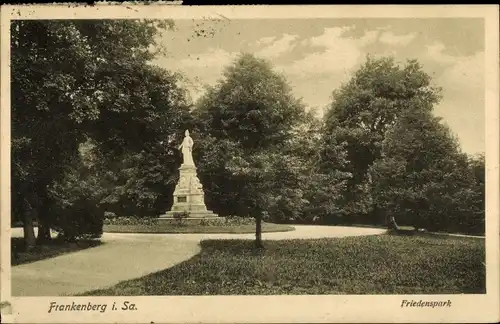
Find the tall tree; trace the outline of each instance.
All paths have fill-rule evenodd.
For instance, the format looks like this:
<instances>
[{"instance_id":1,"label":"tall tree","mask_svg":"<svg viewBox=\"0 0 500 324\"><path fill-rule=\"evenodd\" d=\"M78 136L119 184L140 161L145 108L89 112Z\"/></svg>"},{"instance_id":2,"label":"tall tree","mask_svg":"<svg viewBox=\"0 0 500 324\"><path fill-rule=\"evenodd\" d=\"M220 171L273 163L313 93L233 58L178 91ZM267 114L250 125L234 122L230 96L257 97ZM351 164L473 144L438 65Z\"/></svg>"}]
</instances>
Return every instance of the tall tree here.
<instances>
[{"instance_id":1,"label":"tall tree","mask_svg":"<svg viewBox=\"0 0 500 324\"><path fill-rule=\"evenodd\" d=\"M485 161L485 154L479 154L474 156L469 156L469 167L474 179L473 190L473 201L470 206L471 212L467 220L466 228L467 228L473 233L485 234L485 208L486 210L485 201L485 182L486 178Z\"/></svg>"},{"instance_id":2,"label":"tall tree","mask_svg":"<svg viewBox=\"0 0 500 324\"><path fill-rule=\"evenodd\" d=\"M256 58L250 54L241 54L234 63L226 68L223 75L223 79L202 98L199 104L200 118L205 123L203 129L208 130L210 134L216 138L227 138L239 143L242 148L248 150L262 150L281 143L289 138L294 126L298 124L304 113L304 106L292 96L290 87L283 76L273 71L270 63L264 60Z\"/></svg>"},{"instance_id":3,"label":"tall tree","mask_svg":"<svg viewBox=\"0 0 500 324\"><path fill-rule=\"evenodd\" d=\"M242 183L230 183L221 178L229 175L225 166L226 159L241 154L248 157L260 152L271 152L291 138L295 126L299 124L304 115L304 106L291 95L291 90L284 77L274 72L270 63L249 54L241 54L237 60L225 70L223 79L201 99L195 112L198 125L200 148L197 153L204 156L198 159L201 179L208 185L209 195L213 194L223 196L230 195L233 199L221 199L221 205L213 207L225 214L238 213L238 197L242 194L237 192L238 188L244 188ZM214 203L216 199L208 199ZM230 175L227 180L232 181Z\"/></svg>"},{"instance_id":4,"label":"tall tree","mask_svg":"<svg viewBox=\"0 0 500 324\"><path fill-rule=\"evenodd\" d=\"M207 191L207 202L216 211L224 215L235 215L255 217L259 225L262 215L269 212L269 207L279 189L278 173L287 169L277 165L287 162L285 155L296 130L303 122L305 117L304 107L291 93L291 89L284 77L274 72L270 63L249 54L241 54L232 65L225 70L222 80L201 99L195 112L198 125L199 138L198 163L200 177ZM280 179L282 183L292 179L288 174Z\"/></svg>"},{"instance_id":5,"label":"tall tree","mask_svg":"<svg viewBox=\"0 0 500 324\"><path fill-rule=\"evenodd\" d=\"M474 175L469 167L467 156L460 152L459 144L446 125L441 124L439 118L435 117L429 112L416 109L407 112L398 120L394 128L390 130L382 145L382 157L372 166L370 171L373 181L374 196L376 203L388 216L392 216L398 219L401 223L431 230L458 231L466 229L468 225L473 225L467 222L474 211L474 202L477 197L474 191L475 181Z\"/></svg>"},{"instance_id":6,"label":"tall tree","mask_svg":"<svg viewBox=\"0 0 500 324\"><path fill-rule=\"evenodd\" d=\"M405 65L401 66L391 57L375 59L368 57L365 63L354 75L349 81L333 93L333 100L325 115L325 137L334 139L334 143L342 143L346 144L348 165L343 170L352 174L344 193L343 206L345 215L369 214L372 208L369 192L368 168L380 157L382 144L386 133L396 122L401 114L410 109L420 109L424 111L430 111L440 98L439 89L431 85L431 77L423 71L421 66L414 60L407 61ZM328 151L329 142L325 141L325 151ZM327 153L323 158L328 161L331 157Z\"/></svg>"},{"instance_id":7,"label":"tall tree","mask_svg":"<svg viewBox=\"0 0 500 324\"><path fill-rule=\"evenodd\" d=\"M129 149L138 151L151 144L165 123L165 112L172 107L182 106L184 93L176 85L176 78L148 64L155 54L150 48L155 45L155 34L169 26L163 22L141 20L69 20L49 21L32 20L13 22L11 26L12 34L12 192L14 210L24 216L25 230L28 246L33 244L32 216L26 207L38 211L39 239L50 238L50 209L51 201L48 188L64 177L66 167L73 162L78 155L78 147L89 135L110 154L117 154Z\"/></svg>"}]
</instances>

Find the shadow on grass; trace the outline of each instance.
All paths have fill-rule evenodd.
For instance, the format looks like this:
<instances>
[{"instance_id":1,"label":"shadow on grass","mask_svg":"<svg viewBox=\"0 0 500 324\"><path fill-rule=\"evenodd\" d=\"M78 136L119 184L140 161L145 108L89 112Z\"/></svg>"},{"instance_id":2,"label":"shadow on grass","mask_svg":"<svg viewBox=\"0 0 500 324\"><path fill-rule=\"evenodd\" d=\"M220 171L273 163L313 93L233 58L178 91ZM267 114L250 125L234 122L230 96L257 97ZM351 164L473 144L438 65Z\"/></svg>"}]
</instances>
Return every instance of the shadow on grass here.
<instances>
[{"instance_id":1,"label":"shadow on grass","mask_svg":"<svg viewBox=\"0 0 500 324\"><path fill-rule=\"evenodd\" d=\"M124 281L112 287L87 292L82 295L91 296L205 295L218 295L349 294L485 294L485 250L484 241L453 237L442 237L418 234L413 236L399 235L384 235L325 239L264 241L264 249L256 250L251 240L206 240L201 242L201 252L192 258L176 266L136 279Z\"/></svg>"},{"instance_id":2,"label":"shadow on grass","mask_svg":"<svg viewBox=\"0 0 500 324\"><path fill-rule=\"evenodd\" d=\"M24 238L11 238L11 265L15 266L42 260L77 251L99 246L99 245L104 244L99 240L92 239L78 240L77 242L71 243L55 239L43 245L37 245L30 251L25 251L25 247Z\"/></svg>"}]
</instances>

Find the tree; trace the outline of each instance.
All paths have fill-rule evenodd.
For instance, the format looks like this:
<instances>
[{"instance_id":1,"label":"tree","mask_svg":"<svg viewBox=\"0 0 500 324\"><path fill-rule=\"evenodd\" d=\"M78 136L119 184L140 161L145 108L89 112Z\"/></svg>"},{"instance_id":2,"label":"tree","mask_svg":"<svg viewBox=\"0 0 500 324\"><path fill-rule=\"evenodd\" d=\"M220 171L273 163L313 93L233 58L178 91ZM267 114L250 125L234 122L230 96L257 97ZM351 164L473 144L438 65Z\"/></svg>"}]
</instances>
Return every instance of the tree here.
<instances>
[{"instance_id":1,"label":"tree","mask_svg":"<svg viewBox=\"0 0 500 324\"><path fill-rule=\"evenodd\" d=\"M349 81L333 93L333 100L324 117L326 138L334 139L334 144L344 143L346 148L348 164L341 169L352 174L344 193L343 204L344 214L353 216L369 214L373 208L369 195L369 189L368 169L381 156L381 145L385 137L386 132L395 124L402 113L409 109L421 109L425 111L431 111L434 104L438 102L440 89L432 86L430 76L425 73L416 60L408 60L404 66L398 65L393 58L388 57L377 59L368 57L365 63L354 75ZM328 146L332 143L326 140L324 151L328 152ZM331 159L331 155L326 154L322 158L327 161Z\"/></svg>"},{"instance_id":2,"label":"tree","mask_svg":"<svg viewBox=\"0 0 500 324\"><path fill-rule=\"evenodd\" d=\"M268 62L248 54L241 54L234 63L226 69L222 79L201 98L194 113L197 124L198 141L198 151L194 152L201 180L205 185L208 206L222 215L234 215L255 217L257 221L257 244L260 245L259 226L262 216L269 212L273 202L277 199L276 195L283 194L285 188L291 188L290 183L285 184L286 181L296 182L289 173L277 180L279 173L291 168L282 167L289 157L287 153L297 128L303 123L305 116L304 106L292 96L290 87L282 76L274 72Z\"/></svg>"},{"instance_id":3,"label":"tree","mask_svg":"<svg viewBox=\"0 0 500 324\"><path fill-rule=\"evenodd\" d=\"M313 158L311 171L309 175L309 187L306 191L308 194L309 205L304 214L313 216L309 221L331 224L335 224L342 223L345 216L345 194L349 180L352 178L352 173L348 171L347 150L347 144L345 141L341 142L335 135L325 132L323 124L320 129L321 135L316 141L314 146L320 149L310 156Z\"/></svg>"},{"instance_id":4,"label":"tree","mask_svg":"<svg viewBox=\"0 0 500 324\"><path fill-rule=\"evenodd\" d=\"M474 186L475 179L468 164L467 156L461 152L458 143L447 126L440 123L440 119L433 116L431 112L418 109L408 111L399 118L394 128L389 131L382 145L382 157L374 163L370 170L370 174L373 179L373 194L376 205L388 215L396 218L404 224L436 231L462 231L472 224L467 221L473 211L471 207L475 199Z\"/></svg>"},{"instance_id":5,"label":"tree","mask_svg":"<svg viewBox=\"0 0 500 324\"><path fill-rule=\"evenodd\" d=\"M89 145L87 143L80 145L79 154L73 163L67 166L63 176L59 180L52 183L48 189L48 193L51 203L49 213L47 217L50 221L50 227L58 232L58 237L63 238L68 241L73 241L82 237L99 237L102 233L103 220L99 202L105 195L106 191L95 171L96 165L90 158Z\"/></svg>"},{"instance_id":6,"label":"tree","mask_svg":"<svg viewBox=\"0 0 500 324\"><path fill-rule=\"evenodd\" d=\"M200 100L194 113L197 126L199 149L195 154L199 154L199 171L201 180L207 184L208 196L217 195L223 196L230 195L231 199L218 199L222 204L213 208L223 214L238 213L239 198L242 194L237 192L236 188L242 188L242 184L229 177L228 182L220 178L229 175L225 167L225 159L240 154L248 156L261 152L271 151L292 137L292 132L295 125L299 124L304 112L304 108L299 101L292 97L290 88L282 76L272 71L272 66L266 61L256 58L249 54L242 54L234 63L226 69L223 79ZM216 201L210 197L207 201Z\"/></svg>"},{"instance_id":7,"label":"tree","mask_svg":"<svg viewBox=\"0 0 500 324\"><path fill-rule=\"evenodd\" d=\"M244 184L240 190L241 194L242 211L248 216L256 218L256 248L263 248L262 239L262 220L263 216L269 209L273 196L272 190L274 189L273 182L274 170L273 165L278 157L274 154L269 154L261 153L252 156L252 158L246 159L240 155L232 158L229 162L227 167L230 171L233 179L235 179L239 182Z\"/></svg>"},{"instance_id":8,"label":"tree","mask_svg":"<svg viewBox=\"0 0 500 324\"><path fill-rule=\"evenodd\" d=\"M147 215L157 215L166 211L172 202L172 195L178 176L178 168L181 162L181 158L177 149L177 144L182 137L185 129L191 128L192 120L189 110L190 106L186 91L177 85L180 75L172 74L153 66L146 66L146 74L136 77L143 81L138 86L143 93L137 105L129 107L129 111L125 112L105 111L102 118L98 120L92 135L101 162L99 171L102 176L106 175L109 182L110 192L101 203L118 214L142 216ZM116 125L117 127L106 127L106 124ZM132 129L123 125L133 125Z\"/></svg>"},{"instance_id":9,"label":"tree","mask_svg":"<svg viewBox=\"0 0 500 324\"><path fill-rule=\"evenodd\" d=\"M292 96L290 87L283 76L274 72L270 63L264 60L256 58L249 54L241 54L234 64L227 67L224 73L224 78L202 98L199 104L199 110L200 130L204 130L216 138L226 138L239 143L244 150L263 150L281 143L289 139L294 126L299 123L304 113L304 107L301 102ZM200 126L203 121L205 126Z\"/></svg>"},{"instance_id":10,"label":"tree","mask_svg":"<svg viewBox=\"0 0 500 324\"><path fill-rule=\"evenodd\" d=\"M164 113L173 107L185 107L185 92L176 85L176 77L148 64L155 54L150 48L155 45L155 36L159 31L168 27L164 22L124 20L66 20L52 21L32 20L12 22L12 186L13 210L24 217L25 235L28 246L33 246L32 216L27 207L38 212L39 239L49 239L51 223L50 212L51 198L48 190L55 182L60 181L65 177L67 167L77 160L79 146L90 135L105 153L105 157L110 157L128 150L139 151L151 146L165 130L165 119L177 115L173 113L168 116Z\"/></svg>"},{"instance_id":11,"label":"tree","mask_svg":"<svg viewBox=\"0 0 500 324\"><path fill-rule=\"evenodd\" d=\"M479 154L475 156L470 156L468 162L471 173L472 172L474 181L473 186L473 201L470 206L472 210L466 227L472 233L484 234L485 230L485 182L486 178L485 165L485 154Z\"/></svg>"}]
</instances>

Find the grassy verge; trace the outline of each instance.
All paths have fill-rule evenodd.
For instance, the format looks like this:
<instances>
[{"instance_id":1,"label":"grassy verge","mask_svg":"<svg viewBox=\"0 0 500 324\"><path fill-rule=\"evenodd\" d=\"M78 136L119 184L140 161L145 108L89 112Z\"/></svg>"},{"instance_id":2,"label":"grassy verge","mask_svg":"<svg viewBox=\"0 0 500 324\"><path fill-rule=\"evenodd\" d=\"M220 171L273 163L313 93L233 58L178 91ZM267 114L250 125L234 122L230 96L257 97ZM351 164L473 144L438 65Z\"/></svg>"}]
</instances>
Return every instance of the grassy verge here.
<instances>
[{"instance_id":1,"label":"grassy verge","mask_svg":"<svg viewBox=\"0 0 500 324\"><path fill-rule=\"evenodd\" d=\"M24 251L24 238L11 238L11 265L13 266L33 262L58 256L64 254L78 251L103 244L97 240L81 240L74 243L69 243L58 240L54 240L46 244L37 246L32 250L28 252Z\"/></svg>"},{"instance_id":2,"label":"grassy verge","mask_svg":"<svg viewBox=\"0 0 500 324\"><path fill-rule=\"evenodd\" d=\"M388 228L387 225L366 224L365 224L340 224L336 225L330 225L332 226L351 227L371 228L377 228L386 229ZM412 231L416 229L412 226L399 226L400 229L406 231Z\"/></svg>"},{"instance_id":3,"label":"grassy verge","mask_svg":"<svg viewBox=\"0 0 500 324\"><path fill-rule=\"evenodd\" d=\"M331 239L275 241L265 241L265 250L254 250L252 241L238 240L211 240L202 242L202 252L191 259L174 267L136 279L122 282L110 288L89 292L84 295L247 295L296 294L438 294L485 293L485 253L484 240L454 237L382 235L378 236L354 237Z\"/></svg>"},{"instance_id":4,"label":"grassy verge","mask_svg":"<svg viewBox=\"0 0 500 324\"><path fill-rule=\"evenodd\" d=\"M437 234L447 235L448 234L455 234L473 236L485 236L485 232L473 232L453 231L432 231L432 233ZM330 226L336 226L357 227L378 228L387 228L387 225L383 225L359 224L339 224ZM416 230L414 226L400 225L398 226L401 232L408 232Z\"/></svg>"},{"instance_id":5,"label":"grassy verge","mask_svg":"<svg viewBox=\"0 0 500 324\"><path fill-rule=\"evenodd\" d=\"M209 226L201 225L187 225L165 224L159 223L161 224L142 224L120 225L104 225L103 230L104 232L115 233L232 233L236 234L255 233L255 225L251 224L229 225L213 225ZM268 223L263 223L262 228L263 232L280 232L293 231L294 229L292 226Z\"/></svg>"}]
</instances>

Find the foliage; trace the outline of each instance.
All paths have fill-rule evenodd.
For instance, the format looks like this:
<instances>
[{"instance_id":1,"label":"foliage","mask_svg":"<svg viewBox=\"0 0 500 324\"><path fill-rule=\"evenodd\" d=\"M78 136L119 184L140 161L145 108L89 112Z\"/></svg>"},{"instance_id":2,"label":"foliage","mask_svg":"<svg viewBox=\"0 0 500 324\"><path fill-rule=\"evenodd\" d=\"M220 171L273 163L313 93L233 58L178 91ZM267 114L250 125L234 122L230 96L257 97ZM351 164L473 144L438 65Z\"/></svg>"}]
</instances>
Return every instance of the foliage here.
<instances>
[{"instance_id":1,"label":"foliage","mask_svg":"<svg viewBox=\"0 0 500 324\"><path fill-rule=\"evenodd\" d=\"M240 240L218 240L202 241L202 252L191 259L172 268L139 278L119 283L113 287L89 292L84 295L122 296L127 295L267 295L294 294L430 294L485 293L485 240L477 239L423 236L383 236L354 237L333 239L275 241L267 241L265 250L256 250L250 241Z\"/></svg>"},{"instance_id":2,"label":"foliage","mask_svg":"<svg viewBox=\"0 0 500 324\"><path fill-rule=\"evenodd\" d=\"M104 212L99 203L105 192L101 186L97 178L93 176L94 170L94 165L85 160L84 152L66 168L62 178L52 183L48 190L48 195L50 204L50 208L44 216L50 227L58 232L59 237L63 237L67 240L73 240L79 238L98 238L102 233L102 229Z\"/></svg>"},{"instance_id":3,"label":"foliage","mask_svg":"<svg viewBox=\"0 0 500 324\"><path fill-rule=\"evenodd\" d=\"M208 93L202 98L199 105L200 115L199 124L200 128L217 139L227 139L237 143L245 150L263 150L282 143L289 139L292 128L298 121L303 112L303 105L292 96L290 87L283 76L274 72L269 62L255 57L249 54L241 54L233 64L228 66L223 74L224 78L220 80L215 87L208 89Z\"/></svg>"},{"instance_id":4,"label":"foliage","mask_svg":"<svg viewBox=\"0 0 500 324\"><path fill-rule=\"evenodd\" d=\"M354 73L353 77L349 81L333 92L333 100L324 117L325 126L324 133L325 139L322 160L329 161L336 158L330 151L332 146L342 144L346 146L348 163L340 168L344 171L351 173L351 177L343 194L344 198L342 202L344 216L354 216L371 214L373 208L369 188L368 168L381 156L381 145L385 138L385 134L395 123L401 114L410 109L421 109L425 111L430 111L440 98L440 89L432 86L430 76L425 73L416 60L408 60L405 65L401 67L392 57L385 57L376 59L368 57L364 65Z\"/></svg>"},{"instance_id":5,"label":"foliage","mask_svg":"<svg viewBox=\"0 0 500 324\"><path fill-rule=\"evenodd\" d=\"M121 155L125 159L137 153L143 154L143 161L160 151L158 141L165 140L167 150L164 158L169 162L176 161L170 145L188 113L185 91L177 86L178 77L149 64L155 53L152 48L160 49L154 40L159 31L169 26L163 22L147 20L21 20L12 23L12 181L13 219L23 216L25 224L29 229L32 219L30 210L37 211L41 233L46 236L49 227L66 225L52 223L64 218L66 224L79 223L76 214L72 212L58 218L51 216L50 210L53 203L48 190L66 177L69 168L78 158L80 145L92 137L102 159L111 160ZM94 200L78 202L80 210L94 204ZM173 173L163 172L168 177ZM162 185L161 180L154 183Z\"/></svg>"},{"instance_id":6,"label":"foliage","mask_svg":"<svg viewBox=\"0 0 500 324\"><path fill-rule=\"evenodd\" d=\"M376 201L376 205L388 216L394 216L400 223L435 231L466 232L479 230L484 223L484 213L482 223L476 223L481 222L479 209L474 211L478 206L481 193L474 189L477 183L466 156L460 152L457 140L452 135L448 127L440 123L439 118L432 116L430 112L416 110L409 111L399 119L395 126L388 134L383 144L382 151L382 158L375 163L370 171L373 182L373 195Z\"/></svg>"},{"instance_id":7,"label":"foliage","mask_svg":"<svg viewBox=\"0 0 500 324\"><path fill-rule=\"evenodd\" d=\"M186 211L182 211L184 212L174 212L173 214L173 218L175 219L179 219L188 218L190 215L190 213Z\"/></svg>"},{"instance_id":8,"label":"foliage","mask_svg":"<svg viewBox=\"0 0 500 324\"><path fill-rule=\"evenodd\" d=\"M249 218L234 216L228 216L223 219L223 220L219 219L203 222L200 224L209 226L218 225L236 226L245 225L255 225L255 221L253 218Z\"/></svg>"},{"instance_id":9,"label":"foliage","mask_svg":"<svg viewBox=\"0 0 500 324\"><path fill-rule=\"evenodd\" d=\"M114 217L108 217L104 219L104 225L141 225L154 226L158 225L158 218L156 217L133 217L118 216Z\"/></svg>"},{"instance_id":10,"label":"foliage","mask_svg":"<svg viewBox=\"0 0 500 324\"><path fill-rule=\"evenodd\" d=\"M320 195L314 191L326 189L322 197L329 195L335 199L341 178L330 174L329 178L316 175L318 147L320 139L320 124L311 114L307 114L301 102L293 97L290 87L282 76L273 71L271 65L266 61L243 53L224 73L224 78L201 99L194 113L199 135L197 151L195 155L201 180L204 184L207 197L207 205L221 215L237 215L245 217L260 217L280 222L292 222L307 218L305 211L318 201L313 200ZM330 181L330 185L309 181L317 179Z\"/></svg>"},{"instance_id":11,"label":"foliage","mask_svg":"<svg viewBox=\"0 0 500 324\"><path fill-rule=\"evenodd\" d=\"M156 226L160 224L158 217L140 217L132 216L128 217L124 216L109 216L104 218L104 225L133 225ZM223 217L212 219L200 219L199 226L230 226L255 225L255 220L252 218L233 216ZM184 212L174 213L174 219L176 215L180 215L182 217L186 217L189 213Z\"/></svg>"},{"instance_id":12,"label":"foliage","mask_svg":"<svg viewBox=\"0 0 500 324\"><path fill-rule=\"evenodd\" d=\"M282 76L275 73L268 62L254 57L248 54L243 54L224 72L224 78L201 99L194 113L199 134L199 148L197 154L198 168L201 181L206 184L207 204L221 215L253 216L266 210L266 199L257 192L269 188L260 187L270 183L270 175L259 171L272 170L271 165L275 159L277 147L284 144L291 136L292 129L303 113L303 106L292 97L290 88Z\"/></svg>"},{"instance_id":13,"label":"foliage","mask_svg":"<svg viewBox=\"0 0 500 324\"><path fill-rule=\"evenodd\" d=\"M184 212L177 212L173 213L173 218L177 220L179 225L181 225L183 224L183 220L189 217L190 213L186 211L182 211Z\"/></svg>"},{"instance_id":14,"label":"foliage","mask_svg":"<svg viewBox=\"0 0 500 324\"><path fill-rule=\"evenodd\" d=\"M12 108L14 155L18 163L14 163L14 174L27 176L36 174L33 180L60 174L59 170L68 164L67 159L75 155L86 131L96 131L96 123L106 121L122 112L133 121L137 102L145 90L137 91L140 85L144 89L142 77L153 69L144 63L153 57L148 48L153 42L158 27L152 22L121 20L62 20L56 21L23 20L12 23ZM118 135L127 136L129 140L133 140L135 134L131 133L131 127L124 128L122 123L116 127L101 127L101 133L115 131L115 136L106 136L117 145ZM137 84L130 84L135 79Z\"/></svg>"},{"instance_id":15,"label":"foliage","mask_svg":"<svg viewBox=\"0 0 500 324\"><path fill-rule=\"evenodd\" d=\"M485 199L486 195L485 188L486 177L485 162L485 154L480 154L475 156L469 157L468 161L468 165L474 179L471 192L472 195L471 200L471 204L469 207L469 214L463 228L467 228L470 233L485 233Z\"/></svg>"},{"instance_id":16,"label":"foliage","mask_svg":"<svg viewBox=\"0 0 500 324\"><path fill-rule=\"evenodd\" d=\"M208 207L222 216L236 215L243 218L229 218L219 226L260 224L260 221L341 224L365 223L380 224L393 215L403 224L436 230L484 232L485 175L484 156L468 157L460 152L448 129L431 116L433 106L439 101L440 93L418 63L411 59L401 66L391 58L368 59L350 80L333 93L332 103L321 122L294 96L286 79L274 71L270 62L243 53L224 71L222 79L192 107L185 89L180 86L181 76L152 65L151 61L161 49L155 42L157 34L173 25L151 20L81 20L41 21L13 21L12 35L12 222L23 221L27 243L33 244L33 221L39 225L39 239L50 239L50 228L58 230L66 239L100 235L103 222L111 226L151 226L157 221L150 217L163 213L170 207L181 161L177 148L185 129L191 129L195 141L194 154ZM138 218L104 217L134 215ZM256 218L247 224L240 219Z\"/></svg>"},{"instance_id":17,"label":"foliage","mask_svg":"<svg viewBox=\"0 0 500 324\"><path fill-rule=\"evenodd\" d=\"M248 234L255 232L255 223L235 223L231 221L228 222L224 220L203 220L198 223L184 223L180 224L176 222L175 223L157 222L157 219L151 222L141 221L145 218L141 218L140 221L133 224L122 224L116 223L104 225L104 231L110 233L214 233ZM295 229L288 225L266 223L262 223L262 230L264 233L269 232L281 232L292 231Z\"/></svg>"}]
</instances>

